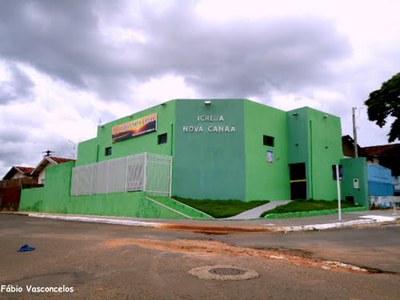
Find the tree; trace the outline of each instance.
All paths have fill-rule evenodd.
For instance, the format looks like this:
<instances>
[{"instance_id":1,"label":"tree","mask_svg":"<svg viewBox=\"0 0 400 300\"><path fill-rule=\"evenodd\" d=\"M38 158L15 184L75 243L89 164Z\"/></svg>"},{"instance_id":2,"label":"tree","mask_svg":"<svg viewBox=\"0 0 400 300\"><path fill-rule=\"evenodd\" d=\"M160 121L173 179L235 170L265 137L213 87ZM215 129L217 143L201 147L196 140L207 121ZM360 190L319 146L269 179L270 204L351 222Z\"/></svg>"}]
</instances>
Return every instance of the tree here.
<instances>
[{"instance_id":1,"label":"tree","mask_svg":"<svg viewBox=\"0 0 400 300\"><path fill-rule=\"evenodd\" d=\"M365 105L367 105L368 109L367 111L369 120L374 121L378 126L383 127L386 123L389 116L396 118L391 125L390 131L388 135L388 141L392 142L396 140L400 140L400 73L398 73L389 80L383 83L381 89L371 92L369 96L369 99L365 101Z\"/></svg>"}]
</instances>

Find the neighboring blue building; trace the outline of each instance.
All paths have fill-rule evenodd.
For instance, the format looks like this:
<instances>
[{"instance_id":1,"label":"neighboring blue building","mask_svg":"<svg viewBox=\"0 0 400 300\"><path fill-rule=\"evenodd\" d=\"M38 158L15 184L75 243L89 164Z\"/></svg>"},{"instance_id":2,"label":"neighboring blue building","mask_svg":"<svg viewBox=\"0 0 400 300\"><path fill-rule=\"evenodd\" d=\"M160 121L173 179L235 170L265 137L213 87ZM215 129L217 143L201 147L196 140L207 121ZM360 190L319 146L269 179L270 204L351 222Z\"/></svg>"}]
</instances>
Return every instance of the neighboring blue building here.
<instances>
[{"instance_id":1,"label":"neighboring blue building","mask_svg":"<svg viewBox=\"0 0 400 300\"><path fill-rule=\"evenodd\" d=\"M368 167L368 173L369 195L372 196L394 196L394 184L392 175L392 171L389 169L379 165L369 164Z\"/></svg>"}]
</instances>

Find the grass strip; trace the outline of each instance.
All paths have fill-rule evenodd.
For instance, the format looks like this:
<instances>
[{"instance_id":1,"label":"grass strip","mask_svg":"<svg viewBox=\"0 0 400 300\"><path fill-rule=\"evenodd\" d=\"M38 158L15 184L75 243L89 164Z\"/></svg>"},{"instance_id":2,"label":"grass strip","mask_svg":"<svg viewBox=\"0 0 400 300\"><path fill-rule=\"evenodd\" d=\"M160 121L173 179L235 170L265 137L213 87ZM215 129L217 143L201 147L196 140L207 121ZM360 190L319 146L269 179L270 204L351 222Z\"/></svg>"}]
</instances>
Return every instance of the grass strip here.
<instances>
[{"instance_id":1,"label":"grass strip","mask_svg":"<svg viewBox=\"0 0 400 300\"><path fill-rule=\"evenodd\" d=\"M234 216L240 213L259 206L270 202L271 201L262 200L252 201L246 202L238 200L215 200L203 199L205 200L190 199L178 197L172 197L175 199L190 206L195 208L208 214L216 218L224 218Z\"/></svg>"},{"instance_id":2,"label":"grass strip","mask_svg":"<svg viewBox=\"0 0 400 300\"><path fill-rule=\"evenodd\" d=\"M330 209L326 210L304 211L299 212L279 213L270 213L266 214L264 218L267 219L272 219L293 218L299 218L317 216L326 215L337 214L339 210L335 209ZM351 207L342 209L342 213L352 212L359 211L363 211L368 210L368 207L360 206L356 206L358 207Z\"/></svg>"},{"instance_id":3,"label":"grass strip","mask_svg":"<svg viewBox=\"0 0 400 300\"><path fill-rule=\"evenodd\" d=\"M315 211L324 210L330 210L337 209L338 203L336 200L332 201L320 200L295 200L285 205L279 206L271 210L264 212L260 217L264 217L269 214L281 214L299 212ZM346 201L341 201L341 208L361 207L360 206Z\"/></svg>"}]
</instances>

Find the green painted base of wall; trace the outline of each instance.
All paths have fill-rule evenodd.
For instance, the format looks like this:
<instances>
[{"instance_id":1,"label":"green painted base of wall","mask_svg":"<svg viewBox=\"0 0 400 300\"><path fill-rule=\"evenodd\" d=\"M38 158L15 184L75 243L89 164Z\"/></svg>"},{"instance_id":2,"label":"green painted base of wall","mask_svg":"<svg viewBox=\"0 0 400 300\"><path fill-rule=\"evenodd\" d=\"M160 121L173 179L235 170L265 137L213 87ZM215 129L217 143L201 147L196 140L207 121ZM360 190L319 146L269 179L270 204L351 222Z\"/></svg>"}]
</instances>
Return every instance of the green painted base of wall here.
<instances>
[{"instance_id":1,"label":"green painted base of wall","mask_svg":"<svg viewBox=\"0 0 400 300\"><path fill-rule=\"evenodd\" d=\"M27 189L22 190L20 205L19 211L26 211L50 213L75 214L94 215L117 216L148 218L183 219L186 217L167 207L146 199L144 192L126 192L85 196L70 196L71 173L74 163L67 163L50 167L46 171L46 184L43 188Z\"/></svg>"},{"instance_id":2,"label":"green painted base of wall","mask_svg":"<svg viewBox=\"0 0 400 300\"><path fill-rule=\"evenodd\" d=\"M30 211L48 213L77 214L88 215L108 216L127 217L165 219L186 219L186 217L167 208L159 205L145 198L144 193L140 192L132 193L117 193L100 195L86 196L71 197L66 201L55 202L47 200L43 198L33 198L27 189L20 206L20 211Z\"/></svg>"},{"instance_id":3,"label":"green painted base of wall","mask_svg":"<svg viewBox=\"0 0 400 300\"><path fill-rule=\"evenodd\" d=\"M266 219L273 219L290 218L294 218L309 217L323 215L337 214L339 210L335 209L329 209L327 210L322 210L306 211L300 212L278 213L273 213L269 214L264 217ZM346 208L342 209L342 212L366 211L370 209L369 208L364 206L361 207L354 207Z\"/></svg>"},{"instance_id":4,"label":"green painted base of wall","mask_svg":"<svg viewBox=\"0 0 400 300\"><path fill-rule=\"evenodd\" d=\"M21 192L21 198L20 202L19 211L25 211L40 212L43 207L44 192L44 188L32 188L30 189L23 189Z\"/></svg>"},{"instance_id":5,"label":"green painted base of wall","mask_svg":"<svg viewBox=\"0 0 400 300\"><path fill-rule=\"evenodd\" d=\"M145 194L141 192L129 193L118 193L98 195L70 197L65 201L54 201L42 196L45 194L43 190L32 193L31 190L26 190L20 205L20 211L25 211L49 213L75 214L90 215L117 216L145 218L180 219L185 219L186 217L166 207L164 207L145 198Z\"/></svg>"}]
</instances>

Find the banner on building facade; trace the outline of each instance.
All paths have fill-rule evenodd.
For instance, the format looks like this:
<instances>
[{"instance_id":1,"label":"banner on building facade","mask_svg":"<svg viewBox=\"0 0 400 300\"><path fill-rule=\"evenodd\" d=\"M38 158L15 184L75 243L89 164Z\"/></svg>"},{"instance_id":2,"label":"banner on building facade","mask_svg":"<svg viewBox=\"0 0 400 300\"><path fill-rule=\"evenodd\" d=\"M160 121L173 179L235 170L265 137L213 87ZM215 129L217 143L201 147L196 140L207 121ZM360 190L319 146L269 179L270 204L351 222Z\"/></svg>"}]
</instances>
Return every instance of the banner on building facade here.
<instances>
[{"instance_id":1,"label":"banner on building facade","mask_svg":"<svg viewBox=\"0 0 400 300\"><path fill-rule=\"evenodd\" d=\"M148 133L152 132L157 131L157 113L155 113L126 123L116 126L112 127L112 142L114 143L118 142L132 138Z\"/></svg>"}]
</instances>

